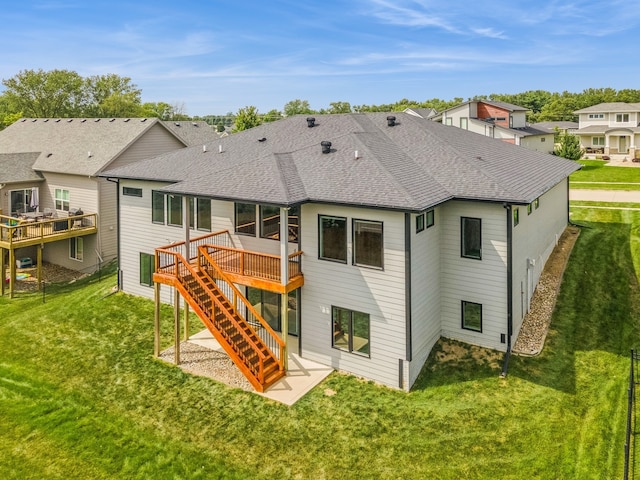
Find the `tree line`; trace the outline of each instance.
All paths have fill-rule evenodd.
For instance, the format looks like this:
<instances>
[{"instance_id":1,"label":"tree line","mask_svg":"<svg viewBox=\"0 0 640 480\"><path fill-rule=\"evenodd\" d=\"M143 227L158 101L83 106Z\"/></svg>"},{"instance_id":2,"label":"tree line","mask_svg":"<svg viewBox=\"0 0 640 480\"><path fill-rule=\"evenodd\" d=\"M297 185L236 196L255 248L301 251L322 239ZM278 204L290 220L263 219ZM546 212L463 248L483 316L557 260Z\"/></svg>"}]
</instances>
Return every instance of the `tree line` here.
<instances>
[{"instance_id":1,"label":"tree line","mask_svg":"<svg viewBox=\"0 0 640 480\"><path fill-rule=\"evenodd\" d=\"M2 80L5 90L0 96L0 129L23 117L67 118L72 117L155 117L165 120L203 120L220 130L240 131L288 116L300 114L335 114L344 113L401 111L407 108L421 108L442 111L464 102L463 97L446 100L436 98L420 101L404 98L392 104L370 105L352 105L346 101L331 102L327 108L312 109L308 100L295 99L286 103L282 110L274 109L261 114L255 106L250 105L224 115L188 116L183 105L158 102L141 103L141 91L129 78L111 74L83 77L74 71L64 70L23 70L11 78ZM577 121L574 111L600 103L615 102L640 103L640 89L588 88L579 93L531 90L520 93L480 95L467 99L502 101L523 107L528 110L527 121L533 123L544 121Z\"/></svg>"}]
</instances>

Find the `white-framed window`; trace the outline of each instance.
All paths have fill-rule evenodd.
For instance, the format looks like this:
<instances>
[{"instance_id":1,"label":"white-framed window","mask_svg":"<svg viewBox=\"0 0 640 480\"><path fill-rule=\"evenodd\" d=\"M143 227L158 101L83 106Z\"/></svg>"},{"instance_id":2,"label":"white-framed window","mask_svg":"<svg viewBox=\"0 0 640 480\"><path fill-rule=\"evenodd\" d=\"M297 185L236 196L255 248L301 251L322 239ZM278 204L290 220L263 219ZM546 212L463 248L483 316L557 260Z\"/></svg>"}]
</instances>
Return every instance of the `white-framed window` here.
<instances>
[{"instance_id":1,"label":"white-framed window","mask_svg":"<svg viewBox=\"0 0 640 480\"><path fill-rule=\"evenodd\" d=\"M466 117L461 117L460 120L460 128L465 130L468 129L468 118Z\"/></svg>"},{"instance_id":2,"label":"white-framed window","mask_svg":"<svg viewBox=\"0 0 640 480\"><path fill-rule=\"evenodd\" d=\"M79 261L83 261L83 237L74 237L69 239L69 258Z\"/></svg>"},{"instance_id":3,"label":"white-framed window","mask_svg":"<svg viewBox=\"0 0 640 480\"><path fill-rule=\"evenodd\" d=\"M627 113L623 113L625 114L616 114L616 121L617 123L621 123L628 122L629 120L629 114Z\"/></svg>"},{"instance_id":4,"label":"white-framed window","mask_svg":"<svg viewBox=\"0 0 640 480\"><path fill-rule=\"evenodd\" d=\"M69 190L60 188L56 188L54 191L54 196L55 206L56 210L63 211L69 211L70 203L70 194Z\"/></svg>"},{"instance_id":5,"label":"white-framed window","mask_svg":"<svg viewBox=\"0 0 640 480\"><path fill-rule=\"evenodd\" d=\"M605 144L605 137L603 136L600 136L596 137L592 137L592 145L595 146L604 146Z\"/></svg>"},{"instance_id":6,"label":"white-framed window","mask_svg":"<svg viewBox=\"0 0 640 480\"><path fill-rule=\"evenodd\" d=\"M594 114L588 114L588 118L591 119L604 119L604 114L602 113L596 113Z\"/></svg>"},{"instance_id":7,"label":"white-framed window","mask_svg":"<svg viewBox=\"0 0 640 480\"><path fill-rule=\"evenodd\" d=\"M19 189L10 191L10 212L15 213L24 213L34 211L37 205L32 206L32 196L33 190L30 188L26 189Z\"/></svg>"}]
</instances>

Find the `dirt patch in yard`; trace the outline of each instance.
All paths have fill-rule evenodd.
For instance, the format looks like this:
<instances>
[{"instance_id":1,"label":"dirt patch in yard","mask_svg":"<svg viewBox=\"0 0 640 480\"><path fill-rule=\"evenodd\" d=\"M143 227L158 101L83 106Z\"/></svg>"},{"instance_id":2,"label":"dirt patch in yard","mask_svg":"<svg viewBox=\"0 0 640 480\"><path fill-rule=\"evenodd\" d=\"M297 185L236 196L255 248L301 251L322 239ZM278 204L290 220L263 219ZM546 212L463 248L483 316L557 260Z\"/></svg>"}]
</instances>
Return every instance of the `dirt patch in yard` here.
<instances>
[{"instance_id":1,"label":"dirt patch in yard","mask_svg":"<svg viewBox=\"0 0 640 480\"><path fill-rule=\"evenodd\" d=\"M86 274L57 265L44 262L42 265L42 273L43 279L47 284L60 283L64 284L73 282L87 275ZM16 269L17 277L14 290L16 292L30 292L38 290L37 267L33 267ZM9 269L6 267L5 276L6 288L8 289L8 283L6 280L9 275Z\"/></svg>"}]
</instances>

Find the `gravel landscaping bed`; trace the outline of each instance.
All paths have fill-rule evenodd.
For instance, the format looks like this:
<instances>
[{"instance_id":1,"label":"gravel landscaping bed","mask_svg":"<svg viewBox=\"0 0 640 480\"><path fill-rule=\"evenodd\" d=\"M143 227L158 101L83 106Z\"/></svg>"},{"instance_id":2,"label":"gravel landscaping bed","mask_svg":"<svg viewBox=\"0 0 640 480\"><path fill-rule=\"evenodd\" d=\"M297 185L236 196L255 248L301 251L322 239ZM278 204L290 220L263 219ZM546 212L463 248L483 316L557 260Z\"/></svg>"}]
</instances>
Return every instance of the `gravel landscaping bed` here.
<instances>
[{"instance_id":1,"label":"gravel landscaping bed","mask_svg":"<svg viewBox=\"0 0 640 480\"><path fill-rule=\"evenodd\" d=\"M546 263L531 301L530 311L526 314L518 337L512 349L513 354L532 356L539 354L543 348L562 279L565 268L576 240L580 232L579 227L569 226L564 231L552 253Z\"/></svg>"}]
</instances>

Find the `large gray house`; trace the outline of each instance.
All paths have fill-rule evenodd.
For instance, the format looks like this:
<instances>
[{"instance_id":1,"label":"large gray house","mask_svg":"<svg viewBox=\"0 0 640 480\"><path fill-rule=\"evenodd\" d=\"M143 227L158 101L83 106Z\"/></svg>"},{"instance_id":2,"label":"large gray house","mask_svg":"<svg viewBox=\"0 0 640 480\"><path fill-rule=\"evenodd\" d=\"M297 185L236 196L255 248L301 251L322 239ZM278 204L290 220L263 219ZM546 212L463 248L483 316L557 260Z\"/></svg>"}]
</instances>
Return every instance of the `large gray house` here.
<instances>
[{"instance_id":1,"label":"large gray house","mask_svg":"<svg viewBox=\"0 0 640 480\"><path fill-rule=\"evenodd\" d=\"M362 113L288 118L223 138L203 146L184 149L101 173L119 184L119 227L121 288L130 293L177 304L181 294L259 390L270 385L269 356L274 356L280 371L286 367L281 360L284 341L296 341L300 356L397 388L410 389L436 341L442 336L507 352L516 339L544 264L568 222L568 176L580 167L576 163L447 126L409 114ZM248 352L248 342L258 351Z\"/></svg>"}]
</instances>

